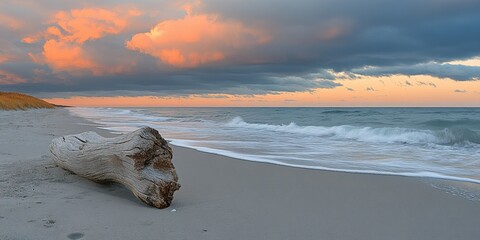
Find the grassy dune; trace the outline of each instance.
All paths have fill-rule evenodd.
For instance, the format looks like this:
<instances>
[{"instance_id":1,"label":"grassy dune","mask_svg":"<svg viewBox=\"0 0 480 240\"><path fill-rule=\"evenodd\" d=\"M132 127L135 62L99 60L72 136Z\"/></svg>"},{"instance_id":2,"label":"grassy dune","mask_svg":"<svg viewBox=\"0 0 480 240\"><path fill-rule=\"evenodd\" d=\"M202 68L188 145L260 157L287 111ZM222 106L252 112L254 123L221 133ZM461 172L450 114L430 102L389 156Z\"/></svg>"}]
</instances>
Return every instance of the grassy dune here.
<instances>
[{"instance_id":1,"label":"grassy dune","mask_svg":"<svg viewBox=\"0 0 480 240\"><path fill-rule=\"evenodd\" d=\"M20 93L8 92L0 92L0 110L25 110L31 108L54 108L54 105L37 98L24 94Z\"/></svg>"}]
</instances>

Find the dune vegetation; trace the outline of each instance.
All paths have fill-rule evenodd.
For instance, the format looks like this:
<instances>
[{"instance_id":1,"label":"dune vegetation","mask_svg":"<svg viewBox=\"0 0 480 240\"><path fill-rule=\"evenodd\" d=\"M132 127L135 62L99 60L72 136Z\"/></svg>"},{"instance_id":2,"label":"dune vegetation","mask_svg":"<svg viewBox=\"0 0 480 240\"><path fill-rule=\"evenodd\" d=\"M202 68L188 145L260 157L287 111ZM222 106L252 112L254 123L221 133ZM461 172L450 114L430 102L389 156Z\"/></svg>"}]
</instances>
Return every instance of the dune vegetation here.
<instances>
[{"instance_id":1,"label":"dune vegetation","mask_svg":"<svg viewBox=\"0 0 480 240\"><path fill-rule=\"evenodd\" d=\"M0 92L0 110L24 110L32 108L53 108L56 106L43 100L25 94L12 92Z\"/></svg>"}]
</instances>

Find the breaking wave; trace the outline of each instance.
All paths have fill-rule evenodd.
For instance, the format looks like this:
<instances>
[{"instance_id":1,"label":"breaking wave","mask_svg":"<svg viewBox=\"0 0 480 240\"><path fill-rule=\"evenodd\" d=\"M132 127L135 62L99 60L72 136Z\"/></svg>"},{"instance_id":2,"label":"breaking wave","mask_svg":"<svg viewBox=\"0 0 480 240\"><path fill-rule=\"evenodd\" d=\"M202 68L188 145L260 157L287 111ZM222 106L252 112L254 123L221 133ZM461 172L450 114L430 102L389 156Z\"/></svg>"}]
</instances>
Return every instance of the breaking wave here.
<instances>
[{"instance_id":1,"label":"breaking wave","mask_svg":"<svg viewBox=\"0 0 480 240\"><path fill-rule=\"evenodd\" d=\"M287 125L275 125L255 123L247 123L240 117L235 117L224 126L259 130L262 131L271 131L312 136L345 139L350 139L368 142L416 144L437 144L442 145L475 144L480 144L480 135L474 131L467 128L457 127L446 128L437 131L408 128L393 127L385 127L379 128L344 125L327 127L321 126L299 126L293 122Z\"/></svg>"}]
</instances>

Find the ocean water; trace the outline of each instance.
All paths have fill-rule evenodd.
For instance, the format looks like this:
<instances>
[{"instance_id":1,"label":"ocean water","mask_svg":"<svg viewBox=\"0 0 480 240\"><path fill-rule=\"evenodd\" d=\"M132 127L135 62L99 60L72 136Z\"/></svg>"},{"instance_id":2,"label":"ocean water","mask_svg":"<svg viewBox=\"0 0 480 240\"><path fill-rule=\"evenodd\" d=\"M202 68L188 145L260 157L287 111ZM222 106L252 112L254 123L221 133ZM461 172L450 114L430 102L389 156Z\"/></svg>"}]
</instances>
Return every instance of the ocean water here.
<instances>
[{"instance_id":1,"label":"ocean water","mask_svg":"<svg viewBox=\"0 0 480 240\"><path fill-rule=\"evenodd\" d=\"M350 172L439 178L480 184L480 108L69 108L72 114L85 118L98 124L102 128L119 133L134 130L142 126L149 126L155 128L172 144L241 159L304 168Z\"/></svg>"}]
</instances>

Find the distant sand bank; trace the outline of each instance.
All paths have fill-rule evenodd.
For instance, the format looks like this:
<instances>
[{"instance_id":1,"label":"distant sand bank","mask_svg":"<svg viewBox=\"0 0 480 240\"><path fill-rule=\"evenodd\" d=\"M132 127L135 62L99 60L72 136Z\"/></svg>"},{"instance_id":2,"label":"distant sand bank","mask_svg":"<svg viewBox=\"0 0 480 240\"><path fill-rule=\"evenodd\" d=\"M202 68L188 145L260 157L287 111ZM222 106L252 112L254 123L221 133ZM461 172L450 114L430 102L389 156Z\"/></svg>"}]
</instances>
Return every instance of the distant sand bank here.
<instances>
[{"instance_id":1,"label":"distant sand bank","mask_svg":"<svg viewBox=\"0 0 480 240\"><path fill-rule=\"evenodd\" d=\"M0 92L0 110L24 110L32 108L53 108L56 106L43 100L25 94L12 92Z\"/></svg>"},{"instance_id":2,"label":"distant sand bank","mask_svg":"<svg viewBox=\"0 0 480 240\"><path fill-rule=\"evenodd\" d=\"M431 186L422 179L405 177L342 173L301 169L238 160L174 146L174 161L182 187L176 194L171 207L163 210L154 209L143 204L127 190L116 185L100 185L71 174L54 166L48 155L48 145L53 137L93 130L105 136L112 135L79 118L73 117L64 109L43 109L24 111L0 111L0 239L196 239L346 239L367 240L380 239L477 239L480 234L480 203L446 193Z\"/></svg>"}]
</instances>

